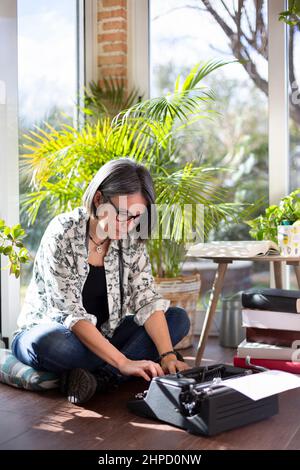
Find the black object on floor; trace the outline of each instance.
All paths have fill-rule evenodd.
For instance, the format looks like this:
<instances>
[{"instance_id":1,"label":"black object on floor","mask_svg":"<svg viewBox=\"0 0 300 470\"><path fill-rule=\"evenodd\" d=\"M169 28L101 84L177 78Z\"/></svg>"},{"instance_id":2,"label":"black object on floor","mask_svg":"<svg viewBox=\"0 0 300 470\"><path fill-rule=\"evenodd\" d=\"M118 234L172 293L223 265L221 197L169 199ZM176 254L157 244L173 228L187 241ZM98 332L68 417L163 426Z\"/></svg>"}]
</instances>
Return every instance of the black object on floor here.
<instances>
[{"instance_id":1,"label":"black object on floor","mask_svg":"<svg viewBox=\"0 0 300 470\"><path fill-rule=\"evenodd\" d=\"M278 396L274 395L260 400L254 401L242 394L227 387L223 383L218 384L218 379L226 380L230 378L243 376L250 373L260 373L255 370L251 371L236 367L222 364L217 364L209 367L197 367L174 374L153 378L148 390L136 395L134 399L128 402L128 409L137 415L162 421L180 427L194 434L199 434L211 436L270 417L278 413Z\"/></svg>"},{"instance_id":2,"label":"black object on floor","mask_svg":"<svg viewBox=\"0 0 300 470\"><path fill-rule=\"evenodd\" d=\"M262 310L283 312L292 313L300 313L300 290L291 290L271 288L260 289L256 288L251 289L247 290L242 293L242 307L250 309L258 309Z\"/></svg>"}]
</instances>

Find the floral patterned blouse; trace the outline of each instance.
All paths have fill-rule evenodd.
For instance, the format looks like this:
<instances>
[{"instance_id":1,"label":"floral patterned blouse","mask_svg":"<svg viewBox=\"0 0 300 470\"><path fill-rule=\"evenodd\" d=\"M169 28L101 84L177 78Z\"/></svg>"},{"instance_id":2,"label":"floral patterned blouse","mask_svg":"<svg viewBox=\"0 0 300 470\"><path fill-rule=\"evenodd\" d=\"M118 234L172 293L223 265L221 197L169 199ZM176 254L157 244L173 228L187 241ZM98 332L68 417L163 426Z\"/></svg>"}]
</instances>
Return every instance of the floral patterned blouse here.
<instances>
[{"instance_id":1,"label":"floral patterned blouse","mask_svg":"<svg viewBox=\"0 0 300 470\"><path fill-rule=\"evenodd\" d=\"M69 212L63 213L53 218L47 227L41 240L34 262L32 278L26 292L24 303L18 319L18 329L15 334L25 329L29 329L40 323L58 322L70 329L80 320L87 320L96 326L97 318L84 309L82 301L82 291L89 272L87 224L89 216L85 208L80 206ZM152 274L151 266L145 244L131 237L122 240L123 280L123 306L121 310L121 300L119 280L119 251L118 240L111 240L104 262L107 286L109 318L101 327L102 334L110 338L116 328L126 314L133 313L135 322L139 325L143 325L150 315L157 310L166 311L171 303L167 300L162 298L157 291Z\"/></svg>"}]
</instances>

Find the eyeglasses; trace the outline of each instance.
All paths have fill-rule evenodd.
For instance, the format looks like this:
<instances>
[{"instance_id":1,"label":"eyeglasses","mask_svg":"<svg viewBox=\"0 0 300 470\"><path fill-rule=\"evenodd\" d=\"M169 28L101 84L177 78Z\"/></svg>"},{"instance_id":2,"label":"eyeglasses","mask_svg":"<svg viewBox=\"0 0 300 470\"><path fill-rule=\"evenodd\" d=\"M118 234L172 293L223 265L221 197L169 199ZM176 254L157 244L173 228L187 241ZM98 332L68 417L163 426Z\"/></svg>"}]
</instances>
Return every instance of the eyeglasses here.
<instances>
[{"instance_id":1,"label":"eyeglasses","mask_svg":"<svg viewBox=\"0 0 300 470\"><path fill-rule=\"evenodd\" d=\"M133 215L129 213L125 210L121 210L112 202L110 198L107 198L107 199L112 206L113 206L117 213L116 218L119 222L128 222L132 220L138 220L141 216L142 214Z\"/></svg>"}]
</instances>

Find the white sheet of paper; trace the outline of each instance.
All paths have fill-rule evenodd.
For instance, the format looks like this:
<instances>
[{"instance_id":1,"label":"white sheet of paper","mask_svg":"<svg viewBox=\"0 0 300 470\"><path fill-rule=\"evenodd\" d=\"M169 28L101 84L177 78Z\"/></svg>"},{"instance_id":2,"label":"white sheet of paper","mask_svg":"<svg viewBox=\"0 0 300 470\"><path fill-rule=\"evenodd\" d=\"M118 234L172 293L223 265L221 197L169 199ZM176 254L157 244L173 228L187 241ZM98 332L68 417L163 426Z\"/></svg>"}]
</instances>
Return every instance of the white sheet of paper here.
<instances>
[{"instance_id":1,"label":"white sheet of paper","mask_svg":"<svg viewBox=\"0 0 300 470\"><path fill-rule=\"evenodd\" d=\"M300 387L300 377L295 374L274 370L257 373L239 378L225 380L222 382L225 386L235 390L245 395L255 401L263 398L295 388Z\"/></svg>"}]
</instances>

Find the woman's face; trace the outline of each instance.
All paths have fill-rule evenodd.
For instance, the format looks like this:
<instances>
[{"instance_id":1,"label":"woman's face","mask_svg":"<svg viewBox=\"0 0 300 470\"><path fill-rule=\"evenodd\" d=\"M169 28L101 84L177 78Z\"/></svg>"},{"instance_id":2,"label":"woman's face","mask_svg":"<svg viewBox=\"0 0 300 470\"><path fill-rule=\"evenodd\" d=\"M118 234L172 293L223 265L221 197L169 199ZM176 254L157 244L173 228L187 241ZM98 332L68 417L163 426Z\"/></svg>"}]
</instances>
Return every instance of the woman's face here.
<instances>
[{"instance_id":1,"label":"woman's face","mask_svg":"<svg viewBox=\"0 0 300 470\"><path fill-rule=\"evenodd\" d=\"M98 237L101 238L108 236L112 239L119 239L127 237L128 232L134 229L140 221L140 217L147 209L146 205L147 203L145 199L141 193L137 193L126 195L110 197L108 201L109 202L101 203L101 192L97 191L94 200L97 210L97 214L98 222L96 232Z\"/></svg>"}]
</instances>

